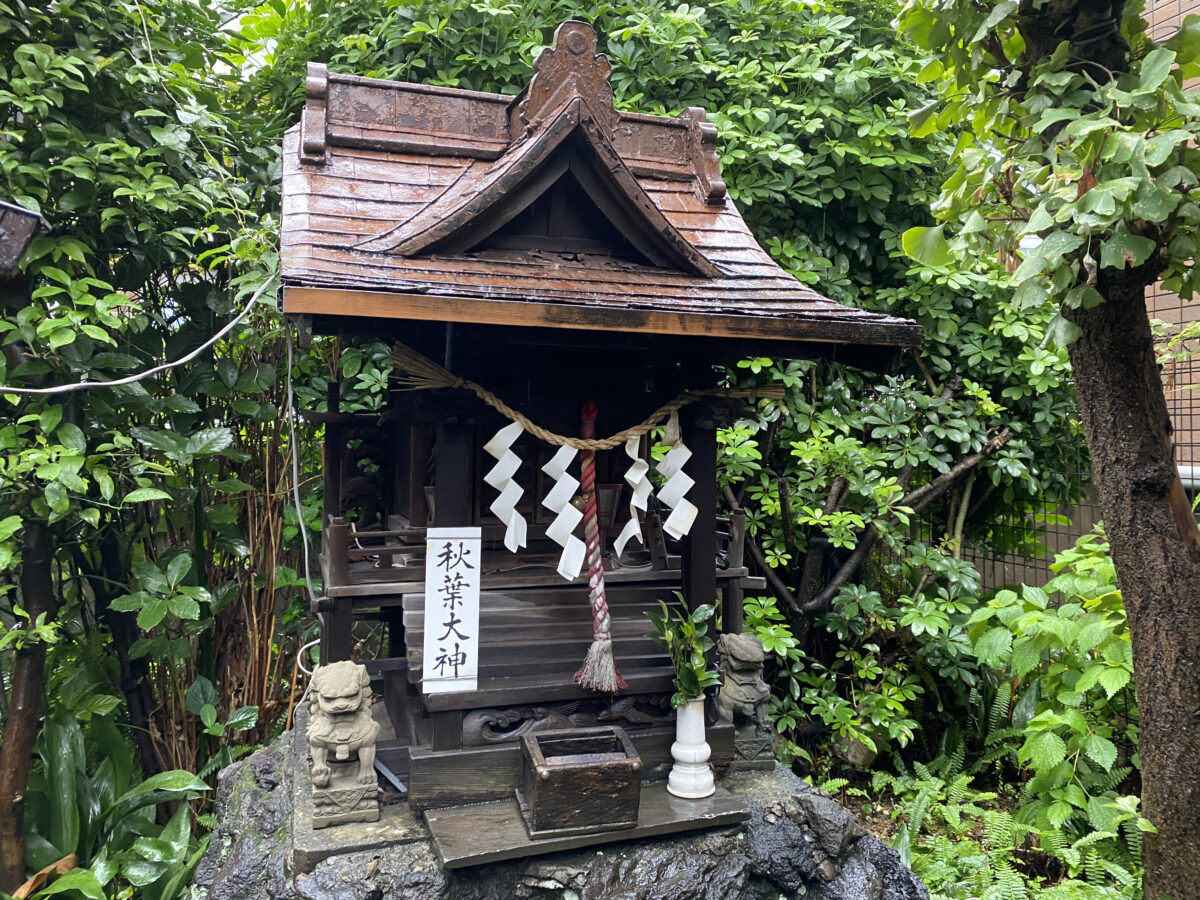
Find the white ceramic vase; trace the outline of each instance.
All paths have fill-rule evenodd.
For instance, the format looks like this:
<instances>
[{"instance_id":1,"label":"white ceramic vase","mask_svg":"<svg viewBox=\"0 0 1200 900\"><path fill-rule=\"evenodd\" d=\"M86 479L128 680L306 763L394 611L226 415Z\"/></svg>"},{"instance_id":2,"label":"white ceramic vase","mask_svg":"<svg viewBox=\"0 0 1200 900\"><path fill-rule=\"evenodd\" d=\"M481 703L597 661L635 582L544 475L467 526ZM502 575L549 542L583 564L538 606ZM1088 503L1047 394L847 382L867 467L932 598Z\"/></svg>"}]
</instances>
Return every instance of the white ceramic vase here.
<instances>
[{"instance_id":1,"label":"white ceramic vase","mask_svg":"<svg viewBox=\"0 0 1200 900\"><path fill-rule=\"evenodd\" d=\"M715 785L712 770L708 762L712 751L705 740L705 701L703 697L691 701L677 710L676 739L671 748L674 764L669 775L667 788L670 793L681 798L696 799L707 797L714 793Z\"/></svg>"}]
</instances>

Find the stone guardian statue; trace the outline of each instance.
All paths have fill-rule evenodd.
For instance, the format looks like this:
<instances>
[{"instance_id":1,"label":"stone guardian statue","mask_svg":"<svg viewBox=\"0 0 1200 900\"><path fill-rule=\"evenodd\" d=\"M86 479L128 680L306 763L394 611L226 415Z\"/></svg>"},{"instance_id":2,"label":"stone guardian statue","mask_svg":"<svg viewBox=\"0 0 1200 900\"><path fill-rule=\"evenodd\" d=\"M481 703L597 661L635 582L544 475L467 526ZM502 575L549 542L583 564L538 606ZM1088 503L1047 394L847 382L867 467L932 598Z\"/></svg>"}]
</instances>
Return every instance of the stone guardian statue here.
<instances>
[{"instance_id":1,"label":"stone guardian statue","mask_svg":"<svg viewBox=\"0 0 1200 900\"><path fill-rule=\"evenodd\" d=\"M307 736L309 751L312 760L311 777L313 788L313 828L350 822L373 822L379 820L378 789L374 768L375 744L379 729L370 709L370 679L365 666L347 660L318 668L313 675Z\"/></svg>"},{"instance_id":2,"label":"stone guardian statue","mask_svg":"<svg viewBox=\"0 0 1200 900\"><path fill-rule=\"evenodd\" d=\"M720 636L716 648L719 659L722 684L716 698L718 714L735 725L735 757L730 770L771 769L774 765L774 731L769 715L770 688L764 680L765 653L761 641L752 635L727 633Z\"/></svg>"}]
</instances>

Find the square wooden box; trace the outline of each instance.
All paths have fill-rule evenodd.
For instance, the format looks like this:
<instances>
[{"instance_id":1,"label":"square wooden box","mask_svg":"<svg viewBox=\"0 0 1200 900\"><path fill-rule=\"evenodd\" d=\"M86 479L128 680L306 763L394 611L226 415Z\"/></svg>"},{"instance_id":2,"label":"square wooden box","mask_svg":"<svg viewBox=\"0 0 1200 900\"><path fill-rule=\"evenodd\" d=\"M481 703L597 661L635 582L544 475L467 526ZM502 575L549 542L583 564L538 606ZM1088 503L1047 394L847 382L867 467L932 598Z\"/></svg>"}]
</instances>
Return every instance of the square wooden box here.
<instances>
[{"instance_id":1,"label":"square wooden box","mask_svg":"<svg viewBox=\"0 0 1200 900\"><path fill-rule=\"evenodd\" d=\"M641 759L622 727L604 726L593 728L564 729L523 735L522 743L522 768L516 793L530 838L583 834L635 827L637 823L641 788Z\"/></svg>"}]
</instances>

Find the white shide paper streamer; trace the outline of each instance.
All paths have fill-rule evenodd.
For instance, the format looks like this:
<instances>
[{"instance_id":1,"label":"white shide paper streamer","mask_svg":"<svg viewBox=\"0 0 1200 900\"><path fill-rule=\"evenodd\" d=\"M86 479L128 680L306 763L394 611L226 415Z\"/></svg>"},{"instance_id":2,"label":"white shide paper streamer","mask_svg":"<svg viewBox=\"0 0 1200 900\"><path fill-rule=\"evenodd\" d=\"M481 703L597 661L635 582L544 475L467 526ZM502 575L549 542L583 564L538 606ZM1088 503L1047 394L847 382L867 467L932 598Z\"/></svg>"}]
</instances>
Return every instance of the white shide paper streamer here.
<instances>
[{"instance_id":1,"label":"white shide paper streamer","mask_svg":"<svg viewBox=\"0 0 1200 900\"><path fill-rule=\"evenodd\" d=\"M639 543L644 544L639 521L638 510L645 512L648 506L648 499L652 491L652 486L648 477L649 465L639 454L640 436L631 436L625 443L625 454L633 461L624 476L625 481L631 486L632 494L629 506L630 518L614 541L615 554L619 557L628 541L636 538Z\"/></svg>"},{"instance_id":2,"label":"white shide paper streamer","mask_svg":"<svg viewBox=\"0 0 1200 900\"><path fill-rule=\"evenodd\" d=\"M571 502L579 487L579 481L565 471L578 451L568 446L562 446L552 459L542 467L542 471L556 482L542 502L543 505L557 516L547 529L546 536L564 548L557 568L558 574L569 580L575 579L580 573L586 554L586 544L572 534L584 515Z\"/></svg>"},{"instance_id":3,"label":"white shide paper streamer","mask_svg":"<svg viewBox=\"0 0 1200 900\"><path fill-rule=\"evenodd\" d=\"M498 431L484 447L485 451L499 461L483 478L486 483L500 492L492 502L489 508L506 527L504 542L507 549L513 553L526 546L527 523L523 516L516 510L516 506L524 492L514 477L522 462L511 447L525 430L519 422L513 422Z\"/></svg>"},{"instance_id":4,"label":"white shide paper streamer","mask_svg":"<svg viewBox=\"0 0 1200 900\"><path fill-rule=\"evenodd\" d=\"M670 443L669 438L675 437L674 445L657 465L655 470L667 481L658 492L658 499L673 510L663 524L663 530L678 540L688 533L697 516L697 507L685 498L685 494L694 484L694 480L681 470L692 454L679 436L678 414L672 413L666 431L665 441Z\"/></svg>"}]
</instances>

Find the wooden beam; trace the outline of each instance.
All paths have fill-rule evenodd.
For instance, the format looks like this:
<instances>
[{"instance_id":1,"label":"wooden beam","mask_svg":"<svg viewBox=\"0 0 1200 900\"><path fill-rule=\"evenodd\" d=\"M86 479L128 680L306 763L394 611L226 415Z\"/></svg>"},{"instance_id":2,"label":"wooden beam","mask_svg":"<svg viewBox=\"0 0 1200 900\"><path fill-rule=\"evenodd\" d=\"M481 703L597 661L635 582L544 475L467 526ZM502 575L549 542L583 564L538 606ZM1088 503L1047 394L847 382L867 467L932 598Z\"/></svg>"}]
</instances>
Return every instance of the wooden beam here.
<instances>
[{"instance_id":1,"label":"wooden beam","mask_svg":"<svg viewBox=\"0 0 1200 900\"><path fill-rule=\"evenodd\" d=\"M350 598L340 598L333 609L325 613L325 619L321 637L321 661L322 665L351 659L353 647L353 623L352 602Z\"/></svg>"},{"instance_id":2,"label":"wooden beam","mask_svg":"<svg viewBox=\"0 0 1200 900\"><path fill-rule=\"evenodd\" d=\"M419 811L462 804L484 802L511 797L518 783L521 763L520 744L514 741L491 746L469 747L450 752L436 750L413 744L410 749L409 800L412 809ZM627 730L642 760L644 781L665 778L673 761L669 750L676 737L675 725ZM712 751L710 761L719 771L730 764L735 755L733 723L720 721L706 726L706 739Z\"/></svg>"},{"instance_id":3,"label":"wooden beam","mask_svg":"<svg viewBox=\"0 0 1200 900\"><path fill-rule=\"evenodd\" d=\"M474 438L474 426L462 413L450 407L446 416L437 426L435 447L436 459L434 505L434 522L440 527L468 526L476 524L474 519L473 476L472 471L475 453Z\"/></svg>"},{"instance_id":4,"label":"wooden beam","mask_svg":"<svg viewBox=\"0 0 1200 900\"><path fill-rule=\"evenodd\" d=\"M747 801L720 787L699 806L696 801L681 801L668 792L666 785L660 782L645 785L640 791L636 825L631 828L616 828L578 833L560 833L549 837L531 838L517 798L512 796L492 802L429 810L426 817L438 855L447 870L463 869L541 854L587 848L590 852L597 844L643 841L651 837L743 823L750 817Z\"/></svg>"},{"instance_id":5,"label":"wooden beam","mask_svg":"<svg viewBox=\"0 0 1200 900\"><path fill-rule=\"evenodd\" d=\"M695 483L688 496L699 512L683 545L683 592L689 608L694 610L698 605L716 602L717 590L716 567L716 463L717 459L716 422L709 403L697 403L681 412L685 443L692 451L692 456L686 467Z\"/></svg>"},{"instance_id":6,"label":"wooden beam","mask_svg":"<svg viewBox=\"0 0 1200 900\"><path fill-rule=\"evenodd\" d=\"M456 750L462 748L462 730L463 712L456 710L450 711L435 711L430 714L432 727L431 738L431 750L436 751Z\"/></svg>"},{"instance_id":7,"label":"wooden beam","mask_svg":"<svg viewBox=\"0 0 1200 900\"><path fill-rule=\"evenodd\" d=\"M757 338L774 341L812 341L841 344L916 346L921 338L920 326L855 322L850 318L811 318L690 311L676 311L520 300L362 291L333 288L286 287L283 296L283 312L351 318L394 319L421 321L460 322L723 338Z\"/></svg>"}]
</instances>

